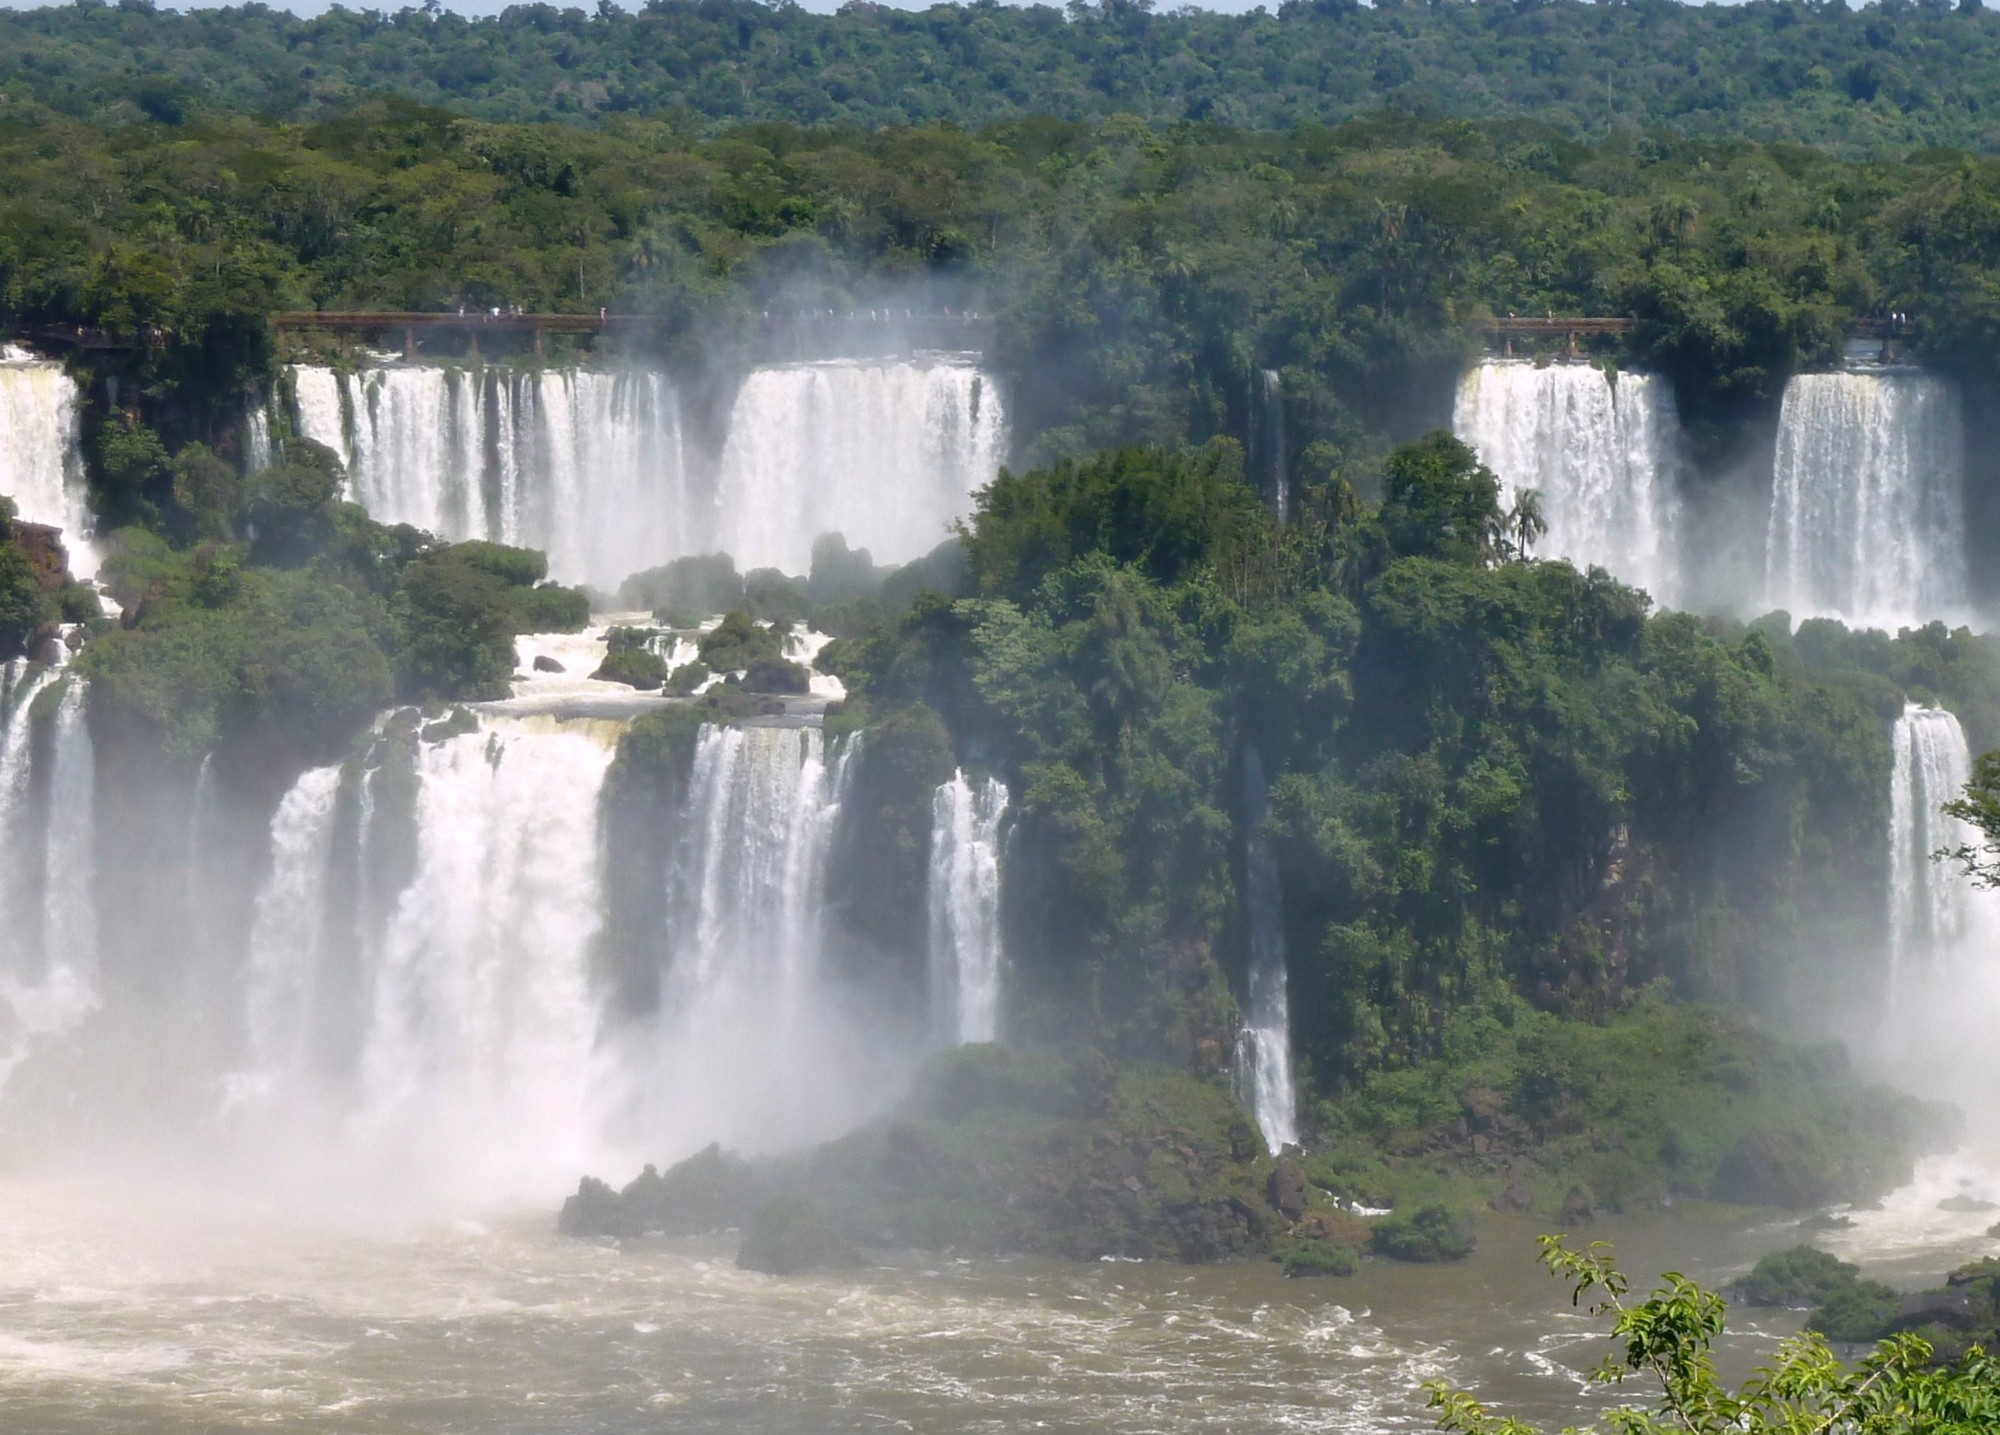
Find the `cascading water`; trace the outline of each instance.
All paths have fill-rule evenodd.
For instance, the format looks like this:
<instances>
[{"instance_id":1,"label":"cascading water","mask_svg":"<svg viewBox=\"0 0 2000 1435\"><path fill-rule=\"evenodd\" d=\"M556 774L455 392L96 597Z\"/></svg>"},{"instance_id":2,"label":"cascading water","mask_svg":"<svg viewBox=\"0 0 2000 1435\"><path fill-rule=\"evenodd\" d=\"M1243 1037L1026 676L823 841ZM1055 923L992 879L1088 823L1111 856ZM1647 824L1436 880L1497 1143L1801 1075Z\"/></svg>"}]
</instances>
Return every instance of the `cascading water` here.
<instances>
[{"instance_id":1,"label":"cascading water","mask_svg":"<svg viewBox=\"0 0 2000 1435\"><path fill-rule=\"evenodd\" d=\"M832 755L817 728L709 726L700 732L682 812L665 848L659 1011L619 1036L621 1129L644 1135L652 1150L693 1150L711 1140L767 1150L830 1134L855 1116L855 1092L837 1079L868 1060L859 1044L849 1046L824 963L824 883L853 751L851 743Z\"/></svg>"},{"instance_id":2,"label":"cascading water","mask_svg":"<svg viewBox=\"0 0 2000 1435\"><path fill-rule=\"evenodd\" d=\"M413 850L405 885L377 923L354 917L370 847L398 817L377 787L385 768L368 781L348 852L340 850L342 773L333 767L304 773L272 819L272 865L256 904L245 1005L247 1065L229 1084L239 1116L271 1115L291 1127L303 1112L320 1111L349 1150L408 1171L422 1170L494 1189L538 1189L596 1154L591 1092L597 1016L590 978L590 949L598 926L597 803L619 726L607 723L488 716L478 731L419 746L414 758Z\"/></svg>"},{"instance_id":3,"label":"cascading water","mask_svg":"<svg viewBox=\"0 0 2000 1435\"><path fill-rule=\"evenodd\" d=\"M833 1135L883 1093L846 1089L838 1078L873 1060L846 1040L823 970L824 877L845 778L847 750L831 759L816 727L707 727L699 735L684 800L660 837L659 1005L639 1018L612 1010L597 945L605 910L602 796L621 723L484 713L478 731L418 746L406 778L392 762L371 773L327 767L301 775L271 820L271 861L255 904L244 1002L245 1058L227 1083L231 1119L312 1132L348 1164L373 1162L487 1190L544 1192L577 1170L687 1153L713 1139L755 1150ZM379 855L408 831L403 870L386 878Z\"/></svg>"},{"instance_id":4,"label":"cascading water","mask_svg":"<svg viewBox=\"0 0 2000 1435\"><path fill-rule=\"evenodd\" d=\"M632 572L689 550L690 519L678 394L661 373L450 368L401 365L341 376L325 368L299 367L292 372L298 432L341 453L349 467L352 494L379 522L412 524L453 540L480 538L543 549L556 578L611 588Z\"/></svg>"},{"instance_id":5,"label":"cascading water","mask_svg":"<svg viewBox=\"0 0 2000 1435\"><path fill-rule=\"evenodd\" d=\"M1287 962L1279 873L1261 828L1268 809L1267 787L1259 756L1253 748L1244 759L1245 900L1249 937L1246 1025L1237 1042L1238 1091L1249 1104L1269 1149L1275 1153L1298 1141L1295 1087L1291 1061Z\"/></svg>"},{"instance_id":6,"label":"cascading water","mask_svg":"<svg viewBox=\"0 0 2000 1435\"><path fill-rule=\"evenodd\" d=\"M68 1030L97 1005L95 895L94 760L83 709L85 688L56 669L15 662L0 676L0 914L0 1002L7 1016L0 1038L0 1079L13 1070L38 1040Z\"/></svg>"},{"instance_id":7,"label":"cascading water","mask_svg":"<svg viewBox=\"0 0 2000 1435\"><path fill-rule=\"evenodd\" d=\"M1959 720L1949 711L1910 704L1894 725L1890 841L1891 994L1926 968L1950 967L1968 957L1987 962L2000 955L2000 912L1993 894L1977 892L1954 865L1931 860L1933 852L1977 844L1981 839L1972 828L1940 811L1945 803L1959 796L1970 775L1971 757Z\"/></svg>"},{"instance_id":8,"label":"cascading water","mask_svg":"<svg viewBox=\"0 0 2000 1435\"><path fill-rule=\"evenodd\" d=\"M87 478L83 466L78 431L79 393L59 364L35 360L16 348L0 349L0 495L14 500L20 519L62 528L72 573L84 578L95 573L97 557L87 541L91 528Z\"/></svg>"},{"instance_id":9,"label":"cascading water","mask_svg":"<svg viewBox=\"0 0 2000 1435\"><path fill-rule=\"evenodd\" d=\"M841 532L852 546L869 549L877 562L899 563L921 556L949 537L950 524L971 512L971 495L994 478L1003 455L1004 416L992 381L969 364L829 362L759 369L746 377L733 405L717 483L715 546L734 555L740 568L774 566L794 574L808 571L813 541L823 533Z\"/></svg>"},{"instance_id":10,"label":"cascading water","mask_svg":"<svg viewBox=\"0 0 2000 1435\"><path fill-rule=\"evenodd\" d=\"M1967 600L1963 478L1963 426L1958 391L1945 380L1915 372L1805 374L1790 379L1782 400L1766 546L1768 601L1798 616L1833 616L1855 624L1888 627L1962 615Z\"/></svg>"},{"instance_id":11,"label":"cascading water","mask_svg":"<svg viewBox=\"0 0 2000 1435\"><path fill-rule=\"evenodd\" d=\"M944 1045L995 1040L998 1032L1002 954L1000 927L1000 831L1007 804L1007 788L992 776L975 786L961 770L936 789L933 801L932 843L928 877L928 921L932 1020L935 1039Z\"/></svg>"},{"instance_id":12,"label":"cascading water","mask_svg":"<svg viewBox=\"0 0 2000 1435\"><path fill-rule=\"evenodd\" d=\"M1671 386L1661 377L1638 373L1610 375L1584 364L1497 360L1477 364L1460 383L1454 409L1453 429L1502 480L1502 505L1511 505L1519 489L1538 489L1548 528L1534 550L1541 556L1566 558L1580 566L1597 565L1652 594L1663 605L1679 601L1680 436Z\"/></svg>"}]
</instances>

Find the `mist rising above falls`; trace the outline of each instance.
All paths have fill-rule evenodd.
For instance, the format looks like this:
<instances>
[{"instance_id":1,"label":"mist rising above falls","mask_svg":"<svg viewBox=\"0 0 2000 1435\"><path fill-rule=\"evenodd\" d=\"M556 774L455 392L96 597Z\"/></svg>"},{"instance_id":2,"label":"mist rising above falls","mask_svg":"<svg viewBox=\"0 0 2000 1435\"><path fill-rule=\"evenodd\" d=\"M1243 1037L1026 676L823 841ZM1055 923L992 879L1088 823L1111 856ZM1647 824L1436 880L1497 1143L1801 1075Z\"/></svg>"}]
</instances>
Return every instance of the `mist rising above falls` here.
<instances>
[{"instance_id":1,"label":"mist rising above falls","mask_svg":"<svg viewBox=\"0 0 2000 1435\"><path fill-rule=\"evenodd\" d=\"M1584 364L1496 360L1477 364L1461 381L1454 408L1453 429L1501 479L1503 508L1524 488L1539 490L1548 531L1533 549L1537 556L1567 558L1580 567L1603 566L1617 578L1648 591L1663 605L1681 601L1678 541L1680 449L1679 425L1671 388L1665 378L1639 373L1608 374Z\"/></svg>"},{"instance_id":2,"label":"mist rising above falls","mask_svg":"<svg viewBox=\"0 0 2000 1435\"><path fill-rule=\"evenodd\" d=\"M1957 390L1945 380L1916 372L1804 374L1790 380L1783 396L1774 467L1774 483L1765 550L1770 604L1800 616L1832 616L1856 625L1887 627L1962 616L1967 603L1963 496L1963 426Z\"/></svg>"},{"instance_id":3,"label":"mist rising above falls","mask_svg":"<svg viewBox=\"0 0 2000 1435\"><path fill-rule=\"evenodd\" d=\"M80 394L60 365L26 358L16 349L0 350L0 495L14 500L20 519L62 528L72 573L84 578L95 573L96 557L86 538L91 526L87 481L83 465L78 432Z\"/></svg>"}]
</instances>

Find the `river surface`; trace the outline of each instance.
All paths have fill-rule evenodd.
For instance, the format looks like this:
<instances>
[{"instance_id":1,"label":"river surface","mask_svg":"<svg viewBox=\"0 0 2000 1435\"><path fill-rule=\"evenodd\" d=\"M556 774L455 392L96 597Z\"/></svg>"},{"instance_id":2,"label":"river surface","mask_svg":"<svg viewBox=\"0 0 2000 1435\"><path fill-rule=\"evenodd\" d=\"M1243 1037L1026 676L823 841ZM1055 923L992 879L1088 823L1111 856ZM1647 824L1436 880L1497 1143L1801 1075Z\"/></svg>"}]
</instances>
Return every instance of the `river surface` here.
<instances>
[{"instance_id":1,"label":"river surface","mask_svg":"<svg viewBox=\"0 0 2000 1435\"><path fill-rule=\"evenodd\" d=\"M1583 1376L1606 1354L1599 1323L1570 1309L1564 1291L1535 1264L1534 1222L1490 1219L1468 1263L1428 1268L1369 1262L1351 1279L1288 1281L1269 1263L1200 1268L1141 1262L970 1261L903 1255L857 1272L780 1280L736 1269L733 1239L617 1245L560 1238L547 1208L511 1216L390 1218L141 1175L0 1183L0 1430L43 1431L638 1432L798 1435L853 1431L1368 1432L1430 1429L1421 1386L1442 1378L1555 1429L1609 1403ZM1990 1215L1937 1213L1938 1198L1995 1184L1985 1168L1931 1163L1918 1185L1821 1240L1905 1286L1932 1280L1955 1259L1993 1249ZM1643 1282L1668 1267L1720 1282L1802 1236L1791 1222L1745 1223L1674 1215L1600 1222L1583 1234L1616 1242L1622 1262ZM1737 1308L1725 1362L1739 1375L1798 1323L1797 1315Z\"/></svg>"}]
</instances>

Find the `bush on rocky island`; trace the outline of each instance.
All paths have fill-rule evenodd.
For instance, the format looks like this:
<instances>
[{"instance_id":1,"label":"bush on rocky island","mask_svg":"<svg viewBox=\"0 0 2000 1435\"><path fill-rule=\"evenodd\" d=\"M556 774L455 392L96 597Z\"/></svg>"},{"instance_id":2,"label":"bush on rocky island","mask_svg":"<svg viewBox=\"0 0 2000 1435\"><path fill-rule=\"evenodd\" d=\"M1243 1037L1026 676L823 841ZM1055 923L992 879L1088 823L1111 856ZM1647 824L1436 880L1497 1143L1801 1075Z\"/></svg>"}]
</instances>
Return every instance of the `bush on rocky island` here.
<instances>
[{"instance_id":1,"label":"bush on rocky island","mask_svg":"<svg viewBox=\"0 0 2000 1435\"><path fill-rule=\"evenodd\" d=\"M745 586L730 555L723 553L683 556L666 564L630 575L621 583L617 595L621 608L656 612L671 627L693 627L709 615L731 611L742 606Z\"/></svg>"},{"instance_id":2,"label":"bush on rocky island","mask_svg":"<svg viewBox=\"0 0 2000 1435\"><path fill-rule=\"evenodd\" d=\"M1290 1278L1342 1277L1353 1275L1359 1267L1359 1253L1354 1247L1320 1239L1310 1239L1289 1244L1281 1253L1280 1260L1284 1275Z\"/></svg>"},{"instance_id":3,"label":"bush on rocky island","mask_svg":"<svg viewBox=\"0 0 2000 1435\"><path fill-rule=\"evenodd\" d=\"M702 636L699 646L700 659L712 672L744 672L757 662L783 659L783 641L773 629L755 621L747 612L739 609L727 613L719 625Z\"/></svg>"},{"instance_id":4,"label":"bush on rocky island","mask_svg":"<svg viewBox=\"0 0 2000 1435\"><path fill-rule=\"evenodd\" d=\"M742 685L748 691L758 693L801 695L808 693L810 688L810 672L802 664L785 659L762 658L752 662L744 675Z\"/></svg>"},{"instance_id":5,"label":"bush on rocky island","mask_svg":"<svg viewBox=\"0 0 2000 1435\"><path fill-rule=\"evenodd\" d=\"M1858 1268L1816 1248L1803 1245L1762 1257L1738 1288L1742 1299L1751 1305L1807 1309L1823 1304L1836 1293L1852 1285L1858 1276Z\"/></svg>"},{"instance_id":6,"label":"bush on rocky island","mask_svg":"<svg viewBox=\"0 0 2000 1435\"><path fill-rule=\"evenodd\" d=\"M1460 1260L1470 1255L1476 1243L1473 1218L1467 1213L1433 1202L1408 1211L1396 1211L1376 1222L1371 1229L1371 1245L1376 1254L1411 1263L1436 1263Z\"/></svg>"},{"instance_id":7,"label":"bush on rocky island","mask_svg":"<svg viewBox=\"0 0 2000 1435\"><path fill-rule=\"evenodd\" d=\"M648 644L651 634L637 629L613 627L607 636L607 653L601 664L591 675L592 679L621 683L642 691L658 691L666 682L670 674L666 663Z\"/></svg>"}]
</instances>

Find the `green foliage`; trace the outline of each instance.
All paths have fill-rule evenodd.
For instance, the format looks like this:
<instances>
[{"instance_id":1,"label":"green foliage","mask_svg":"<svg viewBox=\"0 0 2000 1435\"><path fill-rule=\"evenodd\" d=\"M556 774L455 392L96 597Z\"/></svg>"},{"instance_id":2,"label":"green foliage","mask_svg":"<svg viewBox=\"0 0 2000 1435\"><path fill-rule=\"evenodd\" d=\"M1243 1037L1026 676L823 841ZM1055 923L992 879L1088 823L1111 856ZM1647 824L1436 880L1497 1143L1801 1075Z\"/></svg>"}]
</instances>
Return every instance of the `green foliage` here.
<instances>
[{"instance_id":1,"label":"green foliage","mask_svg":"<svg viewBox=\"0 0 2000 1435\"><path fill-rule=\"evenodd\" d=\"M642 630L614 627L607 634L607 651L605 659L591 676L596 679L623 683L640 690L657 690L668 680L668 669L664 660L647 645L652 635Z\"/></svg>"},{"instance_id":2,"label":"green foliage","mask_svg":"<svg viewBox=\"0 0 2000 1435\"><path fill-rule=\"evenodd\" d=\"M1931 1367L1931 1346L1909 1334L1884 1341L1854 1367L1845 1366L1811 1330L1782 1344L1771 1361L1735 1391L1722 1384L1712 1352L1725 1327L1727 1306L1720 1297L1678 1274L1667 1273L1660 1287L1643 1301L1629 1301L1630 1284L1601 1241L1580 1252L1568 1248L1560 1236L1544 1236L1543 1261L1572 1288L1572 1303L1613 1318L1611 1334L1619 1349L1593 1376L1599 1383L1619 1385L1630 1375L1645 1375L1659 1386L1656 1404L1618 1407L1607 1418L1608 1428L1634 1435L1795 1435L1799 1432L1851 1431L1853 1435L1972 1435L2000 1420L2000 1368L1976 1346L1951 1365ZM1428 1388L1439 1428L1454 1435L1535 1435L1526 1423L1492 1413L1474 1397L1437 1381Z\"/></svg>"},{"instance_id":3,"label":"green foliage","mask_svg":"<svg viewBox=\"0 0 2000 1435\"><path fill-rule=\"evenodd\" d=\"M778 633L772 628L754 621L746 611L736 610L726 614L719 625L702 636L699 646L700 659L712 672L743 672L756 663L783 660L783 645Z\"/></svg>"},{"instance_id":4,"label":"green foliage","mask_svg":"<svg viewBox=\"0 0 2000 1435\"><path fill-rule=\"evenodd\" d=\"M1465 1259L1477 1244L1471 1215L1441 1204L1429 1203L1408 1211L1397 1211L1375 1223L1371 1231L1371 1244L1375 1253L1397 1260L1420 1263L1435 1263Z\"/></svg>"},{"instance_id":5,"label":"green foliage","mask_svg":"<svg viewBox=\"0 0 2000 1435\"><path fill-rule=\"evenodd\" d=\"M803 664L781 658L762 658L752 661L743 678L743 686L748 691L758 693L803 695L810 690L810 673Z\"/></svg>"},{"instance_id":6,"label":"green foliage","mask_svg":"<svg viewBox=\"0 0 2000 1435\"><path fill-rule=\"evenodd\" d=\"M144 584L125 625L88 642L76 666L90 681L93 709L112 725L150 739L175 756L192 760L227 742L298 764L331 760L393 695L388 614L379 599L322 571L244 568L237 550L200 549L174 554L127 549L105 565L114 591Z\"/></svg>"},{"instance_id":7,"label":"green foliage","mask_svg":"<svg viewBox=\"0 0 2000 1435\"><path fill-rule=\"evenodd\" d=\"M17 510L12 500L0 495L0 663L24 656L36 635L60 615L57 598L35 560L19 540L15 527Z\"/></svg>"},{"instance_id":8,"label":"green foliage","mask_svg":"<svg viewBox=\"0 0 2000 1435\"><path fill-rule=\"evenodd\" d=\"M1455 118L1544 116L1554 128L1530 163L1551 163L1566 133L1689 131L1727 140L1750 137L1896 155L1934 145L1996 148L1994 122L1981 102L2000 63L2000 31L1975 2L1894 8L1603 9L1574 0L1511 8L1297 4L1246 14L1085 4L1060 15L1045 7L931 6L919 18L892 12L795 13L737 1L549 15L526 7L479 19L446 12L415 24L397 12L336 12L308 18L273 8L233 15L225 42L205 15L133 6L58 7L7 14L0 24L0 82L17 110L152 121L169 134L226 108L303 121L335 112L347 96L394 91L483 120L554 120L616 129L645 118L758 132L776 122L811 123L851 132L898 124L1009 125L1051 161L1074 163L1087 121L1134 114L1158 126L1319 127L1388 107ZM589 183L577 142L561 134L493 145L493 169L511 186L554 197ZM749 163L729 197L747 221L780 222L800 212ZM898 196L921 217L922 193Z\"/></svg>"},{"instance_id":9,"label":"green foliage","mask_svg":"<svg viewBox=\"0 0 2000 1435\"><path fill-rule=\"evenodd\" d=\"M1739 1287L1740 1296L1750 1305L1807 1308L1819 1305L1835 1293L1853 1284L1859 1269L1813 1247L1803 1245L1762 1257Z\"/></svg>"},{"instance_id":10,"label":"green foliage","mask_svg":"<svg viewBox=\"0 0 2000 1435\"><path fill-rule=\"evenodd\" d=\"M1281 1255L1281 1264L1284 1275L1291 1278L1336 1277L1351 1276L1359 1267L1359 1256L1353 1247L1327 1240L1316 1239L1295 1242L1284 1249Z\"/></svg>"},{"instance_id":11,"label":"green foliage","mask_svg":"<svg viewBox=\"0 0 2000 1435\"><path fill-rule=\"evenodd\" d=\"M1944 806L1945 813L1979 832L1982 839L1977 843L1965 843L1938 855L1940 859L1955 862L1977 886L1986 889L2000 887L2000 751L1986 753L1978 758L1962 793Z\"/></svg>"},{"instance_id":12,"label":"green foliage","mask_svg":"<svg viewBox=\"0 0 2000 1435\"><path fill-rule=\"evenodd\" d=\"M1807 1322L1807 1328L1832 1341L1855 1344L1880 1340L1892 1330L1900 1309L1900 1298L1895 1290L1883 1283L1852 1276L1833 1284L1821 1295Z\"/></svg>"},{"instance_id":13,"label":"green foliage","mask_svg":"<svg viewBox=\"0 0 2000 1435\"><path fill-rule=\"evenodd\" d=\"M515 636L526 631L575 631L588 622L588 603L581 593L538 584L547 569L542 553L475 540L423 551L404 566L391 604L398 626L399 689L407 696L479 700L505 697L516 663Z\"/></svg>"},{"instance_id":14,"label":"green foliage","mask_svg":"<svg viewBox=\"0 0 2000 1435\"><path fill-rule=\"evenodd\" d=\"M1436 557L1456 562L1487 563L1498 555L1505 530L1498 499L1500 483L1465 443L1442 431L1395 451L1387 461L1381 521L1390 548L1401 557Z\"/></svg>"},{"instance_id":15,"label":"green foliage","mask_svg":"<svg viewBox=\"0 0 2000 1435\"><path fill-rule=\"evenodd\" d=\"M1199 565L1225 566L1234 548L1262 528L1256 497L1242 483L1242 454L1236 444L1223 440L1184 454L1132 448L1079 461L1060 460L1048 469L1018 476L1004 470L981 496L977 523L964 536L967 558L981 592L1018 601L1032 594L1051 573L1085 554L1100 554L1169 585Z\"/></svg>"}]
</instances>

